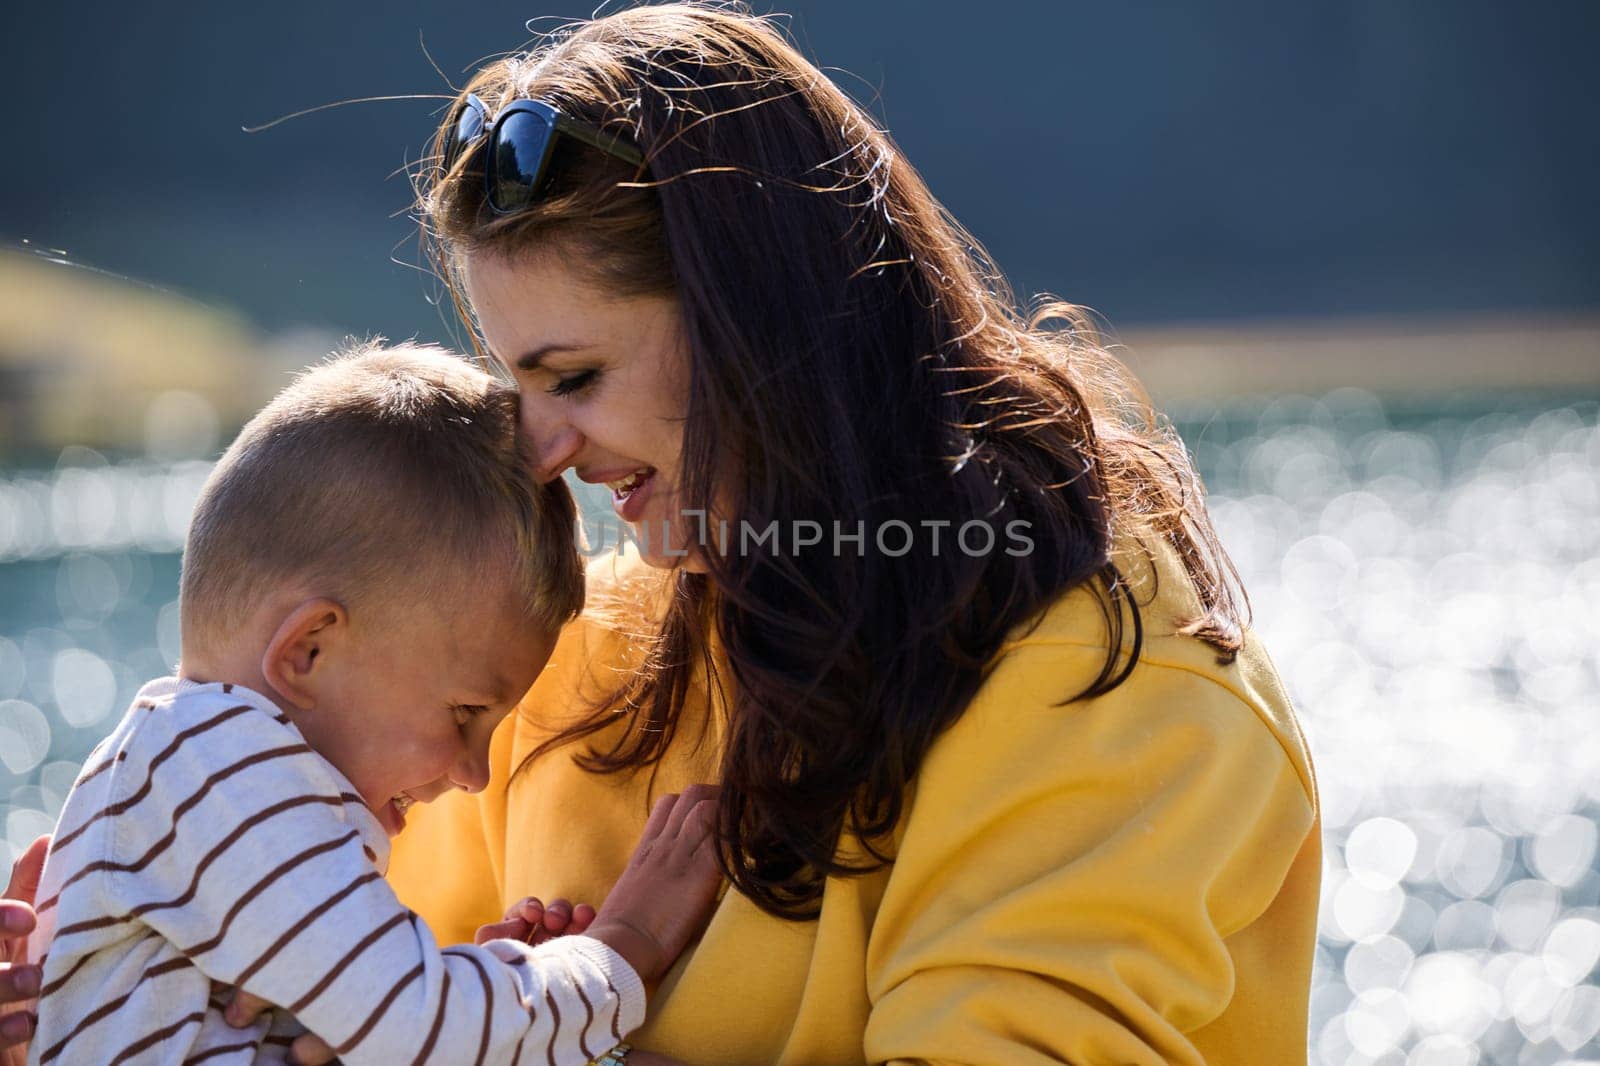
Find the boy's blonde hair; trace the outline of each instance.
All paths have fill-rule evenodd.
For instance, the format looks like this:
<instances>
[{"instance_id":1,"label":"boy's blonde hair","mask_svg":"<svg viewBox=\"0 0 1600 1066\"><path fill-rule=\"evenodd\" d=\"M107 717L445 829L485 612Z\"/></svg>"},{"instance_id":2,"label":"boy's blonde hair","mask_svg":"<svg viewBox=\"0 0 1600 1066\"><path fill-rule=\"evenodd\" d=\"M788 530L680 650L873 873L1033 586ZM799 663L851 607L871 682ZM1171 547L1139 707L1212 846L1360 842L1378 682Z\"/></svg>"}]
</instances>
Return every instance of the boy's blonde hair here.
<instances>
[{"instance_id":1,"label":"boy's blonde hair","mask_svg":"<svg viewBox=\"0 0 1600 1066\"><path fill-rule=\"evenodd\" d=\"M304 372L246 425L201 490L181 566L181 623L185 648L237 629L265 594L297 581L356 610L370 603L424 609L478 599L494 611L512 596L534 622L555 630L582 609L584 586L573 500L563 482L534 483L519 444L516 391L446 350L422 344L355 346Z\"/></svg>"}]
</instances>

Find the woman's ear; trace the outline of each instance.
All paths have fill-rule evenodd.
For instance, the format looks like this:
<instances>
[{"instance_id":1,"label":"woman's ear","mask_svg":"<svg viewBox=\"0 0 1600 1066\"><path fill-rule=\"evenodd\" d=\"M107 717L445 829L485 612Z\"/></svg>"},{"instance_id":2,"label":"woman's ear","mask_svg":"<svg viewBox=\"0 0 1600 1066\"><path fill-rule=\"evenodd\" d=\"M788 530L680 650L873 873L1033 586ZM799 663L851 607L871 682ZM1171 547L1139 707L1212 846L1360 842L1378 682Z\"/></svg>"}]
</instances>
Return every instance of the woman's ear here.
<instances>
[{"instance_id":1,"label":"woman's ear","mask_svg":"<svg viewBox=\"0 0 1600 1066\"><path fill-rule=\"evenodd\" d=\"M297 710L312 710L317 706L324 679L328 676L327 657L330 651L336 651L348 633L348 613L343 605L328 598L314 598L301 603L283 619L268 644L261 663L262 676L275 691Z\"/></svg>"}]
</instances>

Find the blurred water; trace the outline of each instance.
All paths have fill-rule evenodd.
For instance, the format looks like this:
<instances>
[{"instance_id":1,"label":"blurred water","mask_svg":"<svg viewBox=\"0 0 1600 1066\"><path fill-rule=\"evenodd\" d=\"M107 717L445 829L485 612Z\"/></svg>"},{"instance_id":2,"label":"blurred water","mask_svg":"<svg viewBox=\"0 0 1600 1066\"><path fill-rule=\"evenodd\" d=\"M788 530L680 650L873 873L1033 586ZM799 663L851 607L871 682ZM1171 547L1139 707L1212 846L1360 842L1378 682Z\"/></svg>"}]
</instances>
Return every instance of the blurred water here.
<instances>
[{"instance_id":1,"label":"blurred water","mask_svg":"<svg viewBox=\"0 0 1600 1066\"><path fill-rule=\"evenodd\" d=\"M1313 1063L1425 1066L1600 1062L1595 1043L1600 1026L1600 879L1595 860L1600 781L1600 432L1596 404L1390 412L1366 392L1343 390L1320 397L1285 397L1236 409L1187 412L1186 435L1208 477L1217 524L1251 594L1257 623L1305 719L1319 773L1327 852L1312 1017Z\"/></svg>"},{"instance_id":2,"label":"blurred water","mask_svg":"<svg viewBox=\"0 0 1600 1066\"><path fill-rule=\"evenodd\" d=\"M1443 400L1425 411L1391 411L1368 392L1341 390L1318 397L1286 396L1176 413L1210 486L1214 516L1251 594L1256 620L1305 719L1320 777L1327 855L1312 1016L1312 1062L1329 1066L1541 1066L1600 1062L1600 869L1596 861L1600 798L1600 405ZM112 463L89 451L69 448L54 469L0 473L0 861L48 828L83 757L144 680L166 671L177 658L176 553L207 463Z\"/></svg>"}]
</instances>

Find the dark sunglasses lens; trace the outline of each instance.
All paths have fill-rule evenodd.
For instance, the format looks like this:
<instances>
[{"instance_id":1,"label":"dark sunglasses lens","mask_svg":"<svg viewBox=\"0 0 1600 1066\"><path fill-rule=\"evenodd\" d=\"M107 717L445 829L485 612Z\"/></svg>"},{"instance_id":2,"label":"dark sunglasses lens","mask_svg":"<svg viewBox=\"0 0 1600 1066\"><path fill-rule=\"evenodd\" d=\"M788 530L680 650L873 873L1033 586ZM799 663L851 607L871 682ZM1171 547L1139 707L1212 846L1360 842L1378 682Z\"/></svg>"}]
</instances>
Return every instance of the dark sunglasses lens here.
<instances>
[{"instance_id":1,"label":"dark sunglasses lens","mask_svg":"<svg viewBox=\"0 0 1600 1066\"><path fill-rule=\"evenodd\" d=\"M538 191L551 141L552 125L541 116L530 112L516 112L505 117L498 126L493 147L491 182L491 204L498 211L511 211L531 203Z\"/></svg>"},{"instance_id":2,"label":"dark sunglasses lens","mask_svg":"<svg viewBox=\"0 0 1600 1066\"><path fill-rule=\"evenodd\" d=\"M463 104L444 149L443 162L446 168L453 166L464 147L473 144L484 132L485 116L481 108L469 102Z\"/></svg>"}]
</instances>

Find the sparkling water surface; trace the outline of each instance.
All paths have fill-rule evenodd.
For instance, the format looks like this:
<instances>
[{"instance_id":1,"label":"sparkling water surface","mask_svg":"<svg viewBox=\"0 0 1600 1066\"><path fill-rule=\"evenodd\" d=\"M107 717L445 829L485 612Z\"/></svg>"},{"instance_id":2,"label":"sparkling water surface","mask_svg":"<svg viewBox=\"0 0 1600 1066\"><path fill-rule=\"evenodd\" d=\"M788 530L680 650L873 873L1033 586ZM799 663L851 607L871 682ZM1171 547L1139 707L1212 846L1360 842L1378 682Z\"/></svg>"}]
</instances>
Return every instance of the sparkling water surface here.
<instances>
[{"instance_id":1,"label":"sparkling water surface","mask_svg":"<svg viewBox=\"0 0 1600 1066\"><path fill-rule=\"evenodd\" d=\"M1214 518L1250 592L1257 625L1301 711L1316 761L1323 806L1326 856L1311 1028L1311 1062L1333 1066L1542 1066L1600 1062L1600 866L1600 405L1525 397L1467 398L1402 409L1356 389L1174 412L1209 484ZM110 461L84 449L67 449L52 469L0 471L0 859L7 859L48 829L82 760L144 680L167 671L177 657L177 553L207 462Z\"/></svg>"}]
</instances>

